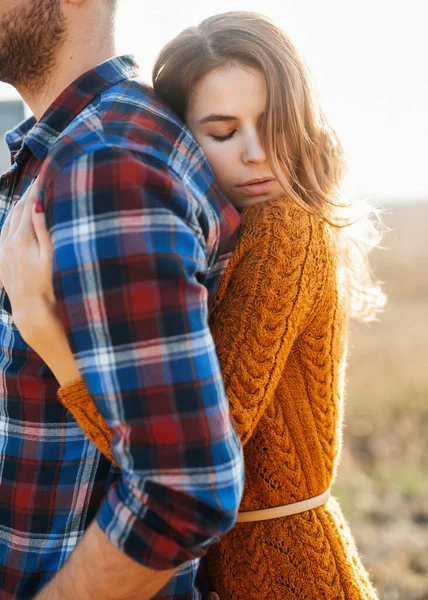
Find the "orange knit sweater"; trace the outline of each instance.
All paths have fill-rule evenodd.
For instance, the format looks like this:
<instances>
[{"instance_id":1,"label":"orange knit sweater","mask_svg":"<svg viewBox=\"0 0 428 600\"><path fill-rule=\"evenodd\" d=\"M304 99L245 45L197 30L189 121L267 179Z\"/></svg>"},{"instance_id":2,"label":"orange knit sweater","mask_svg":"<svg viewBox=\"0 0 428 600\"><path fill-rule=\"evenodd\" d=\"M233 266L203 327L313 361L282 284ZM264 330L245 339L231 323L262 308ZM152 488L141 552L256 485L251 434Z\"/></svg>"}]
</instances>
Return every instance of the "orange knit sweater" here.
<instances>
[{"instance_id":1,"label":"orange knit sweater","mask_svg":"<svg viewBox=\"0 0 428 600\"><path fill-rule=\"evenodd\" d=\"M341 441L342 399L346 319L338 277L337 252L329 226L300 208L291 200L281 198L257 204L242 211L242 233L211 307L210 322L235 423L244 447L246 480L240 511L269 508L303 500L320 494L330 487L335 476ZM216 545L209 550L204 561L212 587L222 600L355 600L376 599L376 594L361 563L353 540L337 502L331 498L326 505L300 514L261 522L239 523ZM104 436L104 452L108 454L109 434L98 421L96 431L91 423L98 412L80 381L60 390L60 397L73 413L94 442L100 447L100 435Z\"/></svg>"}]
</instances>

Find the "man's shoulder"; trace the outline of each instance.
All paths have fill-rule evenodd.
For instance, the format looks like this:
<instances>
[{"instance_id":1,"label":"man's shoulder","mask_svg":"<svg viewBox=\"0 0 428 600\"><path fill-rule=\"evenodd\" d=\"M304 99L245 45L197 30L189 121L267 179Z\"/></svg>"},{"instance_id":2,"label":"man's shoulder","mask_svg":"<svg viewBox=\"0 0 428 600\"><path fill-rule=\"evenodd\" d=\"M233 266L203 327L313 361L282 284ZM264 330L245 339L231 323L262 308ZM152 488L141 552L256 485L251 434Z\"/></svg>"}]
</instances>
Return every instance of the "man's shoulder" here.
<instances>
[{"instance_id":1,"label":"man's shoulder","mask_svg":"<svg viewBox=\"0 0 428 600\"><path fill-rule=\"evenodd\" d=\"M170 169L184 182L197 178L200 182L204 181L208 187L212 185L214 177L203 152L191 133L181 121L155 93L151 88L136 79L129 79L121 82L106 89L71 122L58 138L46 158L45 172L51 170L56 171L71 162L85 156L96 154L105 149L111 149L118 153L132 153L137 160L153 162Z\"/></svg>"},{"instance_id":2,"label":"man's shoulder","mask_svg":"<svg viewBox=\"0 0 428 600\"><path fill-rule=\"evenodd\" d=\"M106 89L74 119L54 144L44 162L39 180L42 187L48 188L54 181L62 181L57 175L64 172L66 182L70 176L77 178L72 185L87 186L94 185L95 178L87 175L86 171L97 171L97 182L103 181L97 188L104 195L109 184L116 194L121 185L120 178L124 173L124 190L128 187L130 174L134 172L139 179L135 182L145 189L144 199L147 204L161 202L194 229L207 254L210 270L217 258L228 253L235 239L240 219L236 211L220 191L205 155L191 133L173 112L154 94L153 90L136 80L127 80ZM133 163L126 168L118 168L119 163L124 164L129 161Z\"/></svg>"}]
</instances>

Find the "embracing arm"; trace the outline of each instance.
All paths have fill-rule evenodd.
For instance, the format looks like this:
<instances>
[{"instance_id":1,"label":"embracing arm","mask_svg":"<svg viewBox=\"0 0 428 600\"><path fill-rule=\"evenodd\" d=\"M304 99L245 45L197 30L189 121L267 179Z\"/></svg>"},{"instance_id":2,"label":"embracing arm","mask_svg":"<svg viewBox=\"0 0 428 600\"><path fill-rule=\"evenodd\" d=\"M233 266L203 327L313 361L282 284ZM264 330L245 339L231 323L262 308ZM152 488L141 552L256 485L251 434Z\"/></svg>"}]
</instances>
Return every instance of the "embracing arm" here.
<instances>
[{"instance_id":1,"label":"embracing arm","mask_svg":"<svg viewBox=\"0 0 428 600\"><path fill-rule=\"evenodd\" d=\"M103 599L112 591L120 598L116 583L133 572L124 598L148 598L165 583L180 564L202 555L211 543L234 524L242 489L242 456L239 442L231 427L228 405L207 320L207 291L200 281L206 270L206 255L199 241L201 233L179 178L150 156L144 164L125 151L108 148L73 159L42 190L48 227L54 247L54 287L61 318L82 379L112 435L111 451L122 472L118 482L111 487L94 523L63 568L42 593L41 598L67 598L59 592L79 579L79 598ZM94 565L103 570L98 579L93 577ZM114 549L116 553L112 568L107 558ZM100 562L99 538L106 560Z\"/></svg>"},{"instance_id":2,"label":"embracing arm","mask_svg":"<svg viewBox=\"0 0 428 600\"><path fill-rule=\"evenodd\" d=\"M43 206L39 198L38 184L31 186L18 204L10 211L0 236L0 277L10 299L14 322L24 340L43 360L53 373L60 384L58 394L62 402L71 412L86 435L111 462L117 464L111 452L111 434L82 380L71 350L58 310L52 283L52 261L53 247L46 225Z\"/></svg>"},{"instance_id":3,"label":"embracing arm","mask_svg":"<svg viewBox=\"0 0 428 600\"><path fill-rule=\"evenodd\" d=\"M248 207L243 213L241 235L211 308L210 323L232 412L241 441L245 445L251 436L259 420L274 396L275 390L293 345L311 313L319 293L319 271L325 262L322 224L289 199L279 198Z\"/></svg>"},{"instance_id":4,"label":"embracing arm","mask_svg":"<svg viewBox=\"0 0 428 600\"><path fill-rule=\"evenodd\" d=\"M108 542L105 535L96 522L93 522L64 566L44 589L36 596L35 600L98 600L149 600L164 586L173 575L176 570L157 571L147 568L129 558L115 546Z\"/></svg>"}]
</instances>

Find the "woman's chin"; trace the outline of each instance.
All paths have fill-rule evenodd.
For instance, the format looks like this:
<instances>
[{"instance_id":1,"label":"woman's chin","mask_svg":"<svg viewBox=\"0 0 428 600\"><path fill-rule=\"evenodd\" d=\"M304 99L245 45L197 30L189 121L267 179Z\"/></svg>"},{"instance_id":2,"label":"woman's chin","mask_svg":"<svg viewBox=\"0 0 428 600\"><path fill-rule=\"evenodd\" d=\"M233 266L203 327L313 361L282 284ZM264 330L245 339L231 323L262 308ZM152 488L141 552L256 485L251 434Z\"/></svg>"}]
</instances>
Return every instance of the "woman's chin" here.
<instances>
[{"instance_id":1,"label":"woman's chin","mask_svg":"<svg viewBox=\"0 0 428 600\"><path fill-rule=\"evenodd\" d=\"M245 197L241 198L231 199L231 202L235 207L238 211L241 211L249 206L277 198L284 195L284 190L280 189L273 192L257 196Z\"/></svg>"}]
</instances>

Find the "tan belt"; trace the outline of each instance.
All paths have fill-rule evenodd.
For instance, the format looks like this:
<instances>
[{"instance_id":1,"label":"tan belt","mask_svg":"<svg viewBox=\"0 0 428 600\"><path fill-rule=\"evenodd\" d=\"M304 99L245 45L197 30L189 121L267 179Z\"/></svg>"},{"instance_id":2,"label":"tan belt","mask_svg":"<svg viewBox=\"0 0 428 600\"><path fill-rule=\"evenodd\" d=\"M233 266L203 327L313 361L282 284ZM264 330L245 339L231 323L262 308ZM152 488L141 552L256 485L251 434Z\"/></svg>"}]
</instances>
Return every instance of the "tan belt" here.
<instances>
[{"instance_id":1,"label":"tan belt","mask_svg":"<svg viewBox=\"0 0 428 600\"><path fill-rule=\"evenodd\" d=\"M327 489L324 493L306 500L272 508L252 511L239 512L237 518L237 522L254 522L277 518L296 514L322 506L327 502L331 494L331 490Z\"/></svg>"}]
</instances>

